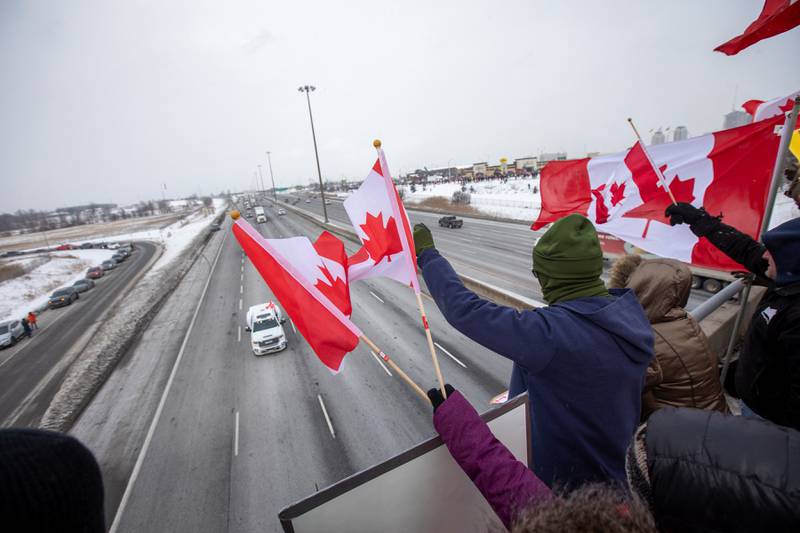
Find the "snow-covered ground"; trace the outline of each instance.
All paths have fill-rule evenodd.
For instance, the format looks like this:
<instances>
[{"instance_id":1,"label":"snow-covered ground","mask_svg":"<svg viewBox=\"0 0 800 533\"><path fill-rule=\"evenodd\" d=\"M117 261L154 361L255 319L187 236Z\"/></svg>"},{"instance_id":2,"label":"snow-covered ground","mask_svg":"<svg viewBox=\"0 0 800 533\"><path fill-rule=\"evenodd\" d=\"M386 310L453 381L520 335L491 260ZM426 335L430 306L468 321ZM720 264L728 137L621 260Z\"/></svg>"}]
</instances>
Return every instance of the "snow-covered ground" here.
<instances>
[{"instance_id":1,"label":"snow-covered ground","mask_svg":"<svg viewBox=\"0 0 800 533\"><path fill-rule=\"evenodd\" d=\"M15 317L21 318L31 310L43 307L54 290L63 286L67 286L84 277L87 269L100 263L113 255L116 250L97 249L51 252L49 259L46 254L22 257L14 262L30 270L19 277L0 283L0 321ZM184 251L195 237L209 226L214 218L224 210L226 203L224 199L215 199L213 214L204 213L200 210L194 212L183 219L163 229L155 229L112 236L114 241L148 240L159 242L164 251L147 276L163 268ZM109 237L99 236L90 241L106 241Z\"/></svg>"},{"instance_id":2,"label":"snow-covered ground","mask_svg":"<svg viewBox=\"0 0 800 533\"><path fill-rule=\"evenodd\" d=\"M16 318L21 318L31 311L45 306L49 297L55 289L72 284L76 281L85 277L85 271L114 255L114 250L92 249L90 250L75 250L51 253L49 257L45 255L30 256L17 263L35 267L22 276L0 283L0 321Z\"/></svg>"}]
</instances>

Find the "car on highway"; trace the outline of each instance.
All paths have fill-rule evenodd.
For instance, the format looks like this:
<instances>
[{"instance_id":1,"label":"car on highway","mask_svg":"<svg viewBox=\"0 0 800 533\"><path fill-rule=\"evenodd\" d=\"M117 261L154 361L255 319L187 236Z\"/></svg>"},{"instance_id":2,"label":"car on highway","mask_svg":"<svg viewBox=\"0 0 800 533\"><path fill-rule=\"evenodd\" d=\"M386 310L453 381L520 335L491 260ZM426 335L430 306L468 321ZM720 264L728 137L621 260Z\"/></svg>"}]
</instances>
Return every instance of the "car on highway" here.
<instances>
[{"instance_id":1,"label":"car on highway","mask_svg":"<svg viewBox=\"0 0 800 533\"><path fill-rule=\"evenodd\" d=\"M311 200L307 198L305 201L306 204L311 203Z\"/></svg>"},{"instance_id":2,"label":"car on highway","mask_svg":"<svg viewBox=\"0 0 800 533\"><path fill-rule=\"evenodd\" d=\"M255 355L264 355L285 349L288 345L284 330L281 324L285 322L280 309L274 302L271 301L249 307L246 317L247 324L245 330L251 333L251 349Z\"/></svg>"},{"instance_id":3,"label":"car on highway","mask_svg":"<svg viewBox=\"0 0 800 533\"><path fill-rule=\"evenodd\" d=\"M86 278L94 280L103 277L104 271L102 267L93 267L88 269L86 274Z\"/></svg>"},{"instance_id":4,"label":"car on highway","mask_svg":"<svg viewBox=\"0 0 800 533\"><path fill-rule=\"evenodd\" d=\"M78 291L73 287L67 287L56 290L48 300L48 308L53 309L65 306L70 305L79 298Z\"/></svg>"},{"instance_id":5,"label":"car on highway","mask_svg":"<svg viewBox=\"0 0 800 533\"><path fill-rule=\"evenodd\" d=\"M110 258L113 260L117 262L118 263L122 263L127 257L125 254L121 253L116 253Z\"/></svg>"},{"instance_id":6,"label":"car on highway","mask_svg":"<svg viewBox=\"0 0 800 533\"><path fill-rule=\"evenodd\" d=\"M327 205L331 205L331 200L327 199L325 201L326 206Z\"/></svg>"},{"instance_id":7,"label":"car on highway","mask_svg":"<svg viewBox=\"0 0 800 533\"><path fill-rule=\"evenodd\" d=\"M279 215L286 215L286 211L283 209L279 209L277 213Z\"/></svg>"},{"instance_id":8,"label":"car on highway","mask_svg":"<svg viewBox=\"0 0 800 533\"><path fill-rule=\"evenodd\" d=\"M13 320L0 323L0 347L7 347L14 346L19 340L25 336L25 332L20 320Z\"/></svg>"},{"instance_id":9,"label":"car on highway","mask_svg":"<svg viewBox=\"0 0 800 533\"><path fill-rule=\"evenodd\" d=\"M440 218L438 222L440 227L447 227L452 229L459 228L463 227L463 220L451 215L452 216L445 216Z\"/></svg>"},{"instance_id":10,"label":"car on highway","mask_svg":"<svg viewBox=\"0 0 800 533\"><path fill-rule=\"evenodd\" d=\"M210 225L210 231L213 232L219 231L221 228L220 224L216 223L214 223Z\"/></svg>"},{"instance_id":11,"label":"car on highway","mask_svg":"<svg viewBox=\"0 0 800 533\"><path fill-rule=\"evenodd\" d=\"M112 259L108 259L110 260L103 261L100 266L105 271L112 270L117 267L117 262Z\"/></svg>"},{"instance_id":12,"label":"car on highway","mask_svg":"<svg viewBox=\"0 0 800 533\"><path fill-rule=\"evenodd\" d=\"M95 282L90 279L82 279L73 283L72 287L76 289L80 293L85 292L95 287Z\"/></svg>"}]
</instances>

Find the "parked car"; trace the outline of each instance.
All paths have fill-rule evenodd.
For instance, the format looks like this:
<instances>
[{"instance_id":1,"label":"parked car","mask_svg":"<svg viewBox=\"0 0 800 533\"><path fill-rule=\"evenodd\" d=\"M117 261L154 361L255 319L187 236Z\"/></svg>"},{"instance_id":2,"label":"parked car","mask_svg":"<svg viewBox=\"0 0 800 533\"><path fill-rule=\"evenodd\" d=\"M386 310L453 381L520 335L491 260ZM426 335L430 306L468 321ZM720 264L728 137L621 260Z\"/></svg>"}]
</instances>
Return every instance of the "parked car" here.
<instances>
[{"instance_id":1,"label":"parked car","mask_svg":"<svg viewBox=\"0 0 800 533\"><path fill-rule=\"evenodd\" d=\"M20 338L25 337L25 332L20 320L12 320L0 323L0 347L6 348L4 347L14 346Z\"/></svg>"},{"instance_id":2,"label":"parked car","mask_svg":"<svg viewBox=\"0 0 800 533\"><path fill-rule=\"evenodd\" d=\"M108 249L116 249L120 248L121 244L119 243L110 243L105 247Z\"/></svg>"},{"instance_id":3,"label":"parked car","mask_svg":"<svg viewBox=\"0 0 800 533\"><path fill-rule=\"evenodd\" d=\"M447 227L452 229L459 228L463 227L463 220L451 215L452 216L445 216L440 218L438 222L440 227Z\"/></svg>"},{"instance_id":4,"label":"parked car","mask_svg":"<svg viewBox=\"0 0 800 533\"><path fill-rule=\"evenodd\" d=\"M126 256L122 253L116 253L110 258L115 261L117 262L115 263L122 263L126 258Z\"/></svg>"},{"instance_id":5,"label":"parked car","mask_svg":"<svg viewBox=\"0 0 800 533\"><path fill-rule=\"evenodd\" d=\"M126 258L130 256L131 254L131 249L126 246L127 247L123 247L119 248L115 254L123 255Z\"/></svg>"},{"instance_id":6,"label":"parked car","mask_svg":"<svg viewBox=\"0 0 800 533\"><path fill-rule=\"evenodd\" d=\"M71 250L75 248L75 246L71 244L61 244L54 249L57 251L62 251Z\"/></svg>"},{"instance_id":7,"label":"parked car","mask_svg":"<svg viewBox=\"0 0 800 533\"><path fill-rule=\"evenodd\" d=\"M58 289L53 293L48 301L49 308L53 309L65 306L70 305L79 298L78 291L73 287L65 287L67 288Z\"/></svg>"},{"instance_id":8,"label":"parked car","mask_svg":"<svg viewBox=\"0 0 800 533\"><path fill-rule=\"evenodd\" d=\"M105 271L112 270L117 267L117 263L114 259L111 259L104 261L101 264L101 268Z\"/></svg>"},{"instance_id":9,"label":"parked car","mask_svg":"<svg viewBox=\"0 0 800 533\"><path fill-rule=\"evenodd\" d=\"M90 279L82 279L75 282L72 286L74 288L80 293L85 292L95 287L94 281Z\"/></svg>"},{"instance_id":10,"label":"parked car","mask_svg":"<svg viewBox=\"0 0 800 533\"><path fill-rule=\"evenodd\" d=\"M86 274L86 278L94 280L104 276L104 271L102 267L93 267L89 269L88 269Z\"/></svg>"},{"instance_id":11,"label":"parked car","mask_svg":"<svg viewBox=\"0 0 800 533\"><path fill-rule=\"evenodd\" d=\"M90 249L94 248L94 244L90 242L87 242L80 245L80 249Z\"/></svg>"}]
</instances>

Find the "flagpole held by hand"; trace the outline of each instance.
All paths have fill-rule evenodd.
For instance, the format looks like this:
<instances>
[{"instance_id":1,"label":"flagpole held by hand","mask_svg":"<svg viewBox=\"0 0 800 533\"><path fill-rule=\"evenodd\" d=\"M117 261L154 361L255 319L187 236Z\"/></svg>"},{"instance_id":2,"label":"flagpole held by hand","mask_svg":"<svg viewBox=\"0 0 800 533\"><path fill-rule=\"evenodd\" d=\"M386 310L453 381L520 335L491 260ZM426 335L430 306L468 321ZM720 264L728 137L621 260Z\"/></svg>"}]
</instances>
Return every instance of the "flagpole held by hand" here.
<instances>
[{"instance_id":1,"label":"flagpole held by hand","mask_svg":"<svg viewBox=\"0 0 800 533\"><path fill-rule=\"evenodd\" d=\"M365 335L362 334L361 339L385 362L421 397L424 401L430 404L430 400L425 391L410 378L403 370L398 367L396 363Z\"/></svg>"},{"instance_id":2,"label":"flagpole held by hand","mask_svg":"<svg viewBox=\"0 0 800 533\"><path fill-rule=\"evenodd\" d=\"M629 117L627 120L632 128L649 162L655 171L660 181L662 186L668 194L673 204L676 206L677 202L672 192L669 188L660 168L655 164L646 148L642 139L636 127L633 122L632 118Z\"/></svg>"},{"instance_id":3,"label":"flagpole held by hand","mask_svg":"<svg viewBox=\"0 0 800 533\"><path fill-rule=\"evenodd\" d=\"M446 400L445 384L438 360L420 293L418 283L412 287L415 293L422 322L439 386L443 396ZM409 222L397 220L402 223L401 234L401 239L405 252L413 259L409 259L409 268L412 272L413 280L416 280L417 273L413 258L414 253L413 242L406 242L410 237L406 233L404 228ZM377 152L380 163L383 176L387 180L388 186L394 187L391 178L382 148L382 142L378 139L374 139L373 145ZM395 214L398 218L402 217L402 208L398 204L397 211ZM392 196L398 197L394 190Z\"/></svg>"}]
</instances>

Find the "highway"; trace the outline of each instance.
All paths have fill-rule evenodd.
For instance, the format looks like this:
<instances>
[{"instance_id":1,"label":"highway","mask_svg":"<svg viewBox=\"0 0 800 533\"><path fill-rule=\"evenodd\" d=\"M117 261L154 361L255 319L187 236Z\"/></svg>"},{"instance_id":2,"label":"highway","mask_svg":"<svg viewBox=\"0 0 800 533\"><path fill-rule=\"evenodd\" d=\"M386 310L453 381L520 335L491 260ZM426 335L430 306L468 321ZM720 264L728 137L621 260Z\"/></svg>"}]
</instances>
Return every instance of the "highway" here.
<instances>
[{"instance_id":1,"label":"highway","mask_svg":"<svg viewBox=\"0 0 800 533\"><path fill-rule=\"evenodd\" d=\"M241 251L226 222L226 236L205 293L163 398L163 408L119 508L114 532L163 531L280 531L276 513L283 507L349 475L381 461L433 435L430 408L363 345L347 356L343 370L335 376L319 361L288 320L285 325L290 348L276 354L256 358L249 349L249 336L244 330L244 316L249 306L272 299L268 288ZM390 280L375 280L352 284L353 320L423 388L433 387L436 381L412 291ZM506 389L511 367L510 362L470 341L447 325L431 300L425 302L445 379L464 393L480 411L488 410L490 398ZM270 239L306 234L314 240L321 228L294 214L277 217L274 208L268 208L269 223L256 226Z\"/></svg>"},{"instance_id":2,"label":"highway","mask_svg":"<svg viewBox=\"0 0 800 533\"><path fill-rule=\"evenodd\" d=\"M135 277L153 256L157 249L156 244L140 242L130 257L115 269L96 281L96 287L80 295L80 299L66 307L48 311L40 316L38 322L41 329L34 331L33 338L20 341L16 346L0 352L0 427L37 427L43 415L60 386L71 364L84 348L95 331L120 295L130 289Z\"/></svg>"},{"instance_id":3,"label":"highway","mask_svg":"<svg viewBox=\"0 0 800 533\"><path fill-rule=\"evenodd\" d=\"M533 246L544 231L532 231L528 225L475 218L464 217L464 227L457 229L442 228L437 224L441 214L408 209L410 224L423 223L431 230L437 248L459 273L517 294L543 302L540 285L531 273ZM341 200L334 198L327 207L329 220L347 227L352 227ZM293 207L311 212L322 218L322 203L319 197L310 199L310 203L305 203L306 196L291 196L302 200ZM693 289L686 309L691 309L708 298L709 293ZM605 267L606 274L611 265L607 261Z\"/></svg>"}]
</instances>

